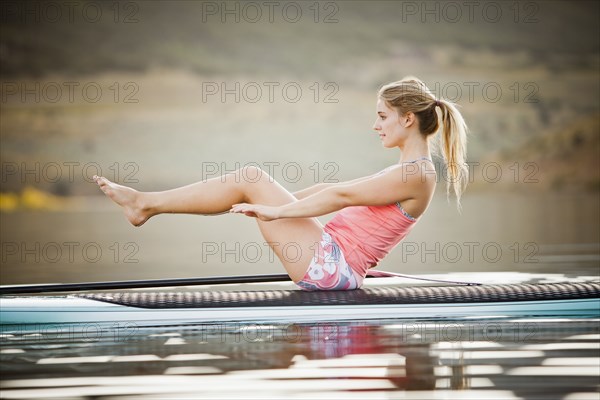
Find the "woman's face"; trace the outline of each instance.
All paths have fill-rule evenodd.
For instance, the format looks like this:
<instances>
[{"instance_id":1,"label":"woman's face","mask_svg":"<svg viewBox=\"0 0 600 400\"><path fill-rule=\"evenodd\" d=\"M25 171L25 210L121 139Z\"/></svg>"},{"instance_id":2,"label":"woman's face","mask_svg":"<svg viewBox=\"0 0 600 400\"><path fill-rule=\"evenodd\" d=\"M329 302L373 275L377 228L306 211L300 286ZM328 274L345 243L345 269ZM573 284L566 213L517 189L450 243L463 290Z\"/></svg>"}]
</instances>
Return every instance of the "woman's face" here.
<instances>
[{"instance_id":1,"label":"woman's face","mask_svg":"<svg viewBox=\"0 0 600 400\"><path fill-rule=\"evenodd\" d=\"M406 131L405 127L406 123L406 118L400 117L395 109L389 108L383 99L378 99L376 111L378 115L373 128L378 133L384 147L391 148L399 146L404 140L406 136Z\"/></svg>"}]
</instances>

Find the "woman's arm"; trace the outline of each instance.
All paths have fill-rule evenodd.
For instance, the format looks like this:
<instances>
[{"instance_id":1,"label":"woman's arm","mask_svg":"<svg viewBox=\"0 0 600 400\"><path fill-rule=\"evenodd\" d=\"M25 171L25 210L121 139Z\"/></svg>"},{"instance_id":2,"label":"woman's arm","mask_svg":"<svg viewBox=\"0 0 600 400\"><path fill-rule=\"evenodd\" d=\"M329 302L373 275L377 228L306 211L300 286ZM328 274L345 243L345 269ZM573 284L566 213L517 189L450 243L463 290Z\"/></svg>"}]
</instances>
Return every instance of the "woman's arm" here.
<instances>
[{"instance_id":1,"label":"woman's arm","mask_svg":"<svg viewBox=\"0 0 600 400\"><path fill-rule=\"evenodd\" d=\"M344 199L341 195L340 186L334 183L333 185L308 196L298 201L284 205L279 207L278 218L316 217L330 213L341 209L345 207Z\"/></svg>"},{"instance_id":2,"label":"woman's arm","mask_svg":"<svg viewBox=\"0 0 600 400\"><path fill-rule=\"evenodd\" d=\"M398 169L384 174L380 174L364 179L360 179L356 182L352 181L333 185L310 195L300 200L280 206L271 206L242 203L233 205L230 212L240 213L266 221L282 218L293 218L316 217L331 213L350 206L371 205L375 206L386 205L412 197L410 193L414 193L417 186L422 184L417 177L411 177L407 179L402 171Z\"/></svg>"},{"instance_id":3,"label":"woman's arm","mask_svg":"<svg viewBox=\"0 0 600 400\"><path fill-rule=\"evenodd\" d=\"M370 179L373 175L357 178L349 181L333 183L318 183L312 186L293 193L294 196L299 200L303 199L311 195L321 191L328 188L333 187L337 185L342 185L351 184L363 181L367 179Z\"/></svg>"},{"instance_id":4,"label":"woman's arm","mask_svg":"<svg viewBox=\"0 0 600 400\"><path fill-rule=\"evenodd\" d=\"M298 200L303 199L326 188L331 187L338 184L339 183L317 183L317 184L293 193L294 197L296 197Z\"/></svg>"}]
</instances>

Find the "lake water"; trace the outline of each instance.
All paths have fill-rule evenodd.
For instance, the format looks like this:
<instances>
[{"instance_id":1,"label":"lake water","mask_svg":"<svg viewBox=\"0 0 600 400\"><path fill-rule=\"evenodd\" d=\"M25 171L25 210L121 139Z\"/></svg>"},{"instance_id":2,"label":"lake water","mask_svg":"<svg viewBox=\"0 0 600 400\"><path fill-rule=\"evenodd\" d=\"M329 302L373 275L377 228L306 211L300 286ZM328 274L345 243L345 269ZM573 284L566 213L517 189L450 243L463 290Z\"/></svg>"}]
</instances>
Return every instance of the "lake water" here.
<instances>
[{"instance_id":1,"label":"lake water","mask_svg":"<svg viewBox=\"0 0 600 400\"><path fill-rule=\"evenodd\" d=\"M132 325L109 327L90 336L67 330L58 332L2 331L0 335L1 398L93 398L97 399L178 398L292 398L521 399L597 399L600 374L600 320L596 318L504 318L447 320L407 319L306 324L225 323L143 328ZM117 208L98 197L90 208L75 212L1 213L2 253L1 283L59 282L180 277L283 272L277 260L266 251L258 258L247 250L259 247L263 242L253 220L235 215L208 217L172 215L158 217L139 229L128 226ZM465 197L461 216L444 198L438 198L407 239L380 264L379 269L416 274L451 273L510 271L527 273L599 276L599 195L505 193L500 195L477 193ZM499 283L507 283L508 274L498 274Z\"/></svg>"},{"instance_id":2,"label":"lake water","mask_svg":"<svg viewBox=\"0 0 600 400\"><path fill-rule=\"evenodd\" d=\"M158 398L313 398L360 399L369 398L444 399L484 398L499 399L597 399L600 374L600 319L508 319L468 320L391 320L312 324L248 324L232 323L193 325L143 329L132 326L97 331L87 336L64 331L60 334L5 332L0 338L2 399L35 398L119 399Z\"/></svg>"},{"instance_id":3,"label":"lake water","mask_svg":"<svg viewBox=\"0 0 600 400\"><path fill-rule=\"evenodd\" d=\"M2 253L0 280L2 284L138 279L269 273L282 273L283 269L277 258L264 241L253 219L238 215L212 216L165 215L156 217L140 228L133 228L127 223L117 207L100 196L91 198L79 212L20 212L0 214ZM467 271L507 271L561 273L600 275L600 194L529 193L525 192L499 193L475 192L464 196L462 214L442 196L436 197L427 212L402 243L380 262L378 269L402 273L441 273ZM324 223L332 217L319 218Z\"/></svg>"}]
</instances>

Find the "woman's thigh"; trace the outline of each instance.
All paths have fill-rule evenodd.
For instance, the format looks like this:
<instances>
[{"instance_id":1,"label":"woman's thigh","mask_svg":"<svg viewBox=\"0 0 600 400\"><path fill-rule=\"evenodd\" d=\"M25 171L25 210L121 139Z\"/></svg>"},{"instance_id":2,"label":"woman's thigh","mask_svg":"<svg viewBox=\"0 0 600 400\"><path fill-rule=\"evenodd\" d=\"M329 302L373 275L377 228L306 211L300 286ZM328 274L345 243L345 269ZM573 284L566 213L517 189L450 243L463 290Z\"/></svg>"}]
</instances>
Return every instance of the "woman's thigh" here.
<instances>
[{"instance_id":1,"label":"woman's thigh","mask_svg":"<svg viewBox=\"0 0 600 400\"><path fill-rule=\"evenodd\" d=\"M304 277L320 243L323 230L322 224L315 218L285 218L271 221L263 221L256 219L260 230L265 240L269 244L284 266L288 274L294 282L298 282ZM294 196L271 177L264 171L254 167L247 167L255 170L244 172L243 176L258 177L245 182L245 192L248 203L278 206L298 201Z\"/></svg>"}]
</instances>

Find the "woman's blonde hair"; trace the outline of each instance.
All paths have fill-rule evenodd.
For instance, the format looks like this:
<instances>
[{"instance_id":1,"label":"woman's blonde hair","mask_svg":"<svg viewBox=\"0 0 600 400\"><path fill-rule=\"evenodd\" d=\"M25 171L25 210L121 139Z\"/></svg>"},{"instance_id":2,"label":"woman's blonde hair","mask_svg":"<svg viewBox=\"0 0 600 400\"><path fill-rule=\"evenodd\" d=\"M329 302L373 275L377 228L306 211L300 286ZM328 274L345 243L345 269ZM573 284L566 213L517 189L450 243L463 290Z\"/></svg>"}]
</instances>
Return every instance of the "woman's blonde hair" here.
<instances>
[{"instance_id":1,"label":"woman's blonde hair","mask_svg":"<svg viewBox=\"0 0 600 400\"><path fill-rule=\"evenodd\" d=\"M378 95L390 108L395 108L401 117L410 112L414 113L419 123L420 132L426 137L437 132L439 128L439 118L435 108L439 107L441 112L441 120L443 128L441 140L442 155L446 164L448 180L447 187L447 196L449 196L450 187L452 187L457 199L457 205L460 210L460 199L468 181L468 169L466 163L466 147L468 128L455 103L442 99L437 99L422 81L417 78L410 76L398 81L385 85L379 90Z\"/></svg>"}]
</instances>

